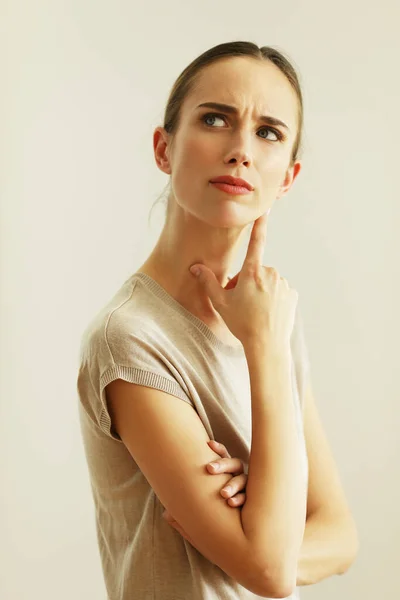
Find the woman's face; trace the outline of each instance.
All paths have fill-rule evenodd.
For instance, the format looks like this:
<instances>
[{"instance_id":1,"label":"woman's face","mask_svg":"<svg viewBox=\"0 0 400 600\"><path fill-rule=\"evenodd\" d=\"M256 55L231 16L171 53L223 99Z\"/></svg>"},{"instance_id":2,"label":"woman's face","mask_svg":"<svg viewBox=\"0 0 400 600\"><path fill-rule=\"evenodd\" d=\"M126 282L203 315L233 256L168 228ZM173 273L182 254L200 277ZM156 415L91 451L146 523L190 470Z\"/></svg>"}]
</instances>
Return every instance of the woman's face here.
<instances>
[{"instance_id":1,"label":"woman's face","mask_svg":"<svg viewBox=\"0 0 400 600\"><path fill-rule=\"evenodd\" d=\"M170 138L163 128L156 128L154 143L160 169L171 174L172 195L179 206L190 215L216 227L240 227L252 222L273 205L275 199L288 191L301 166L299 162L289 168L291 153L297 131L297 97L287 78L275 65L245 57L235 57L219 61L205 68L198 77L196 86L185 100L181 110L181 119L172 147ZM227 174L247 180L255 188L248 195L230 195L209 183L213 178ZM235 107L238 112L232 113L214 108L198 106L208 102L221 103ZM261 120L261 114L281 120L286 125L272 124Z\"/></svg>"}]
</instances>

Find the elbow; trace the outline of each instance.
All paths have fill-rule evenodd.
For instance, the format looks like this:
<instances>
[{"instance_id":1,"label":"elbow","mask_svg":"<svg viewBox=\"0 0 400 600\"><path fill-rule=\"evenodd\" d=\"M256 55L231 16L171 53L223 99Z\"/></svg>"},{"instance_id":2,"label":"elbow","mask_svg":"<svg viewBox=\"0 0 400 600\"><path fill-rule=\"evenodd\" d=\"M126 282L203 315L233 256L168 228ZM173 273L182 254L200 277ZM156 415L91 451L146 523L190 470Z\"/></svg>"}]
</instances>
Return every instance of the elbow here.
<instances>
[{"instance_id":1,"label":"elbow","mask_svg":"<svg viewBox=\"0 0 400 600\"><path fill-rule=\"evenodd\" d=\"M356 535L352 543L348 545L347 550L344 556L344 559L342 563L340 568L339 575L344 575L350 568L356 560L359 552L360 546L357 536Z\"/></svg>"},{"instance_id":2,"label":"elbow","mask_svg":"<svg viewBox=\"0 0 400 600\"><path fill-rule=\"evenodd\" d=\"M236 578L241 584L258 597L266 598L270 599L275 598L287 598L292 595L296 587L296 578L295 576L289 584L287 577L284 582L283 577L275 575L271 577L271 571L263 569L256 568L251 570L246 570L246 582L243 578L242 582L237 576ZM253 577L249 580L249 573L253 572Z\"/></svg>"},{"instance_id":3,"label":"elbow","mask_svg":"<svg viewBox=\"0 0 400 600\"><path fill-rule=\"evenodd\" d=\"M344 548L341 565L338 574L340 575L344 575L354 563L358 555L360 548L360 543L356 526L353 519L350 524L346 538L343 545Z\"/></svg>"},{"instance_id":4,"label":"elbow","mask_svg":"<svg viewBox=\"0 0 400 600\"><path fill-rule=\"evenodd\" d=\"M264 579L265 584L264 588L265 598L287 598L291 596L294 592L296 588L296 576L291 577L291 581L288 577L280 576L273 576L272 577L270 573L266 573Z\"/></svg>"},{"instance_id":5,"label":"elbow","mask_svg":"<svg viewBox=\"0 0 400 600\"><path fill-rule=\"evenodd\" d=\"M285 599L290 597L294 592L296 586L279 584L275 582L268 581L265 588L263 597L270 599L275 598Z\"/></svg>"}]
</instances>

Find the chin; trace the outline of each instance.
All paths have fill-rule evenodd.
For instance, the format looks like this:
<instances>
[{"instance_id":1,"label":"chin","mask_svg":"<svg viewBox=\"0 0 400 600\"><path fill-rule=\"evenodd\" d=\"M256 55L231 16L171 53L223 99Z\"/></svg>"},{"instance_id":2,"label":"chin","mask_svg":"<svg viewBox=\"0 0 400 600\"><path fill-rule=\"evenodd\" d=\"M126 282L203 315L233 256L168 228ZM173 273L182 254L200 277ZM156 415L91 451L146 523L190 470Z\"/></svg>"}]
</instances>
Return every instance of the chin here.
<instances>
[{"instance_id":1,"label":"chin","mask_svg":"<svg viewBox=\"0 0 400 600\"><path fill-rule=\"evenodd\" d=\"M230 206L226 205L222 208L212 210L211 213L207 217L203 216L202 220L207 221L209 225L220 228L236 228L238 227L243 228L249 225L254 219L249 207L235 206Z\"/></svg>"}]
</instances>

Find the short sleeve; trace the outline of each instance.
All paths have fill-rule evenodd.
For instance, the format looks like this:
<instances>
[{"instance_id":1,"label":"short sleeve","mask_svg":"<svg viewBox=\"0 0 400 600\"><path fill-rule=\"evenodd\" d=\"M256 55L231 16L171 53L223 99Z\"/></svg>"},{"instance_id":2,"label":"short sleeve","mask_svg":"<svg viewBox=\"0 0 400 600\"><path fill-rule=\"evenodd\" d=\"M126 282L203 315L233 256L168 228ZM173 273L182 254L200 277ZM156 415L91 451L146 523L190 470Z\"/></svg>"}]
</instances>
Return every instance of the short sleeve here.
<instances>
[{"instance_id":1,"label":"short sleeve","mask_svg":"<svg viewBox=\"0 0 400 600\"><path fill-rule=\"evenodd\" d=\"M103 331L97 330L86 342L86 351L83 356L79 374L78 385L81 402L87 414L107 436L111 436L115 440L121 441L120 435L114 429L108 409L105 389L108 384L117 379L153 388L174 396L194 406L185 383L174 363L173 357L162 347L162 341L155 332L140 330L140 324L132 331L117 319L110 321Z\"/></svg>"}]
</instances>

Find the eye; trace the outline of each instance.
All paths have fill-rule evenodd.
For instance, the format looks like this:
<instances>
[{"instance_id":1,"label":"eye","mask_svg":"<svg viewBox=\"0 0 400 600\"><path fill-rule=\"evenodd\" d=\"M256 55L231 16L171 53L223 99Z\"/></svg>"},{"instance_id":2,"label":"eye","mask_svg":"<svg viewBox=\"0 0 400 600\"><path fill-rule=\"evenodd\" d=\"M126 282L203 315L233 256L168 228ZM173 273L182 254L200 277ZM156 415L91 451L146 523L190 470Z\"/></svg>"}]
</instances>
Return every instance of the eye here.
<instances>
[{"instance_id":1,"label":"eye","mask_svg":"<svg viewBox=\"0 0 400 600\"><path fill-rule=\"evenodd\" d=\"M210 119L217 118L221 119L225 121L226 119L225 115L214 113L207 113L201 117L201 121L205 123L208 127L212 127L212 125L207 125L206 120ZM264 126L259 129L259 131L262 130L271 131L277 136L277 140L269 140L270 141L281 141L284 137L282 133L280 131L268 126ZM267 139L268 142L268 138L264 137L263 139Z\"/></svg>"}]
</instances>

